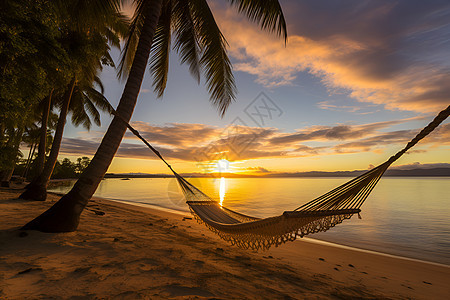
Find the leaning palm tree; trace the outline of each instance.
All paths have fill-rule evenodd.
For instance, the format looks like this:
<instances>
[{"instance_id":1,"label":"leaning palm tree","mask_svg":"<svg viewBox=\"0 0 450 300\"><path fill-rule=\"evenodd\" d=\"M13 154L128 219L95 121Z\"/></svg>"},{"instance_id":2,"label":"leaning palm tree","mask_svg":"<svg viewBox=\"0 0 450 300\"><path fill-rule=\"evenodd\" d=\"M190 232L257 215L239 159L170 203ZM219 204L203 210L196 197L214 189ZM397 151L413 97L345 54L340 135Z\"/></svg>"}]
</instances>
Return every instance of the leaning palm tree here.
<instances>
[{"instance_id":1,"label":"leaning palm tree","mask_svg":"<svg viewBox=\"0 0 450 300\"><path fill-rule=\"evenodd\" d=\"M122 69L128 73L126 84L114 117L93 159L69 193L65 195L48 210L22 228L51 232L68 232L77 230L80 216L107 170L120 144L135 106L150 54L150 69L154 79L154 90L161 96L166 86L171 37L175 33L175 49L180 53L182 62L188 63L192 74L198 79L200 71L204 71L207 86L213 103L223 115L235 96L235 86L231 64L226 53L226 41L217 25L206 0L136 0L136 9L130 29L123 57ZM262 28L287 37L284 17L278 0L229 0L235 6L250 19L260 24Z\"/></svg>"}]
</instances>

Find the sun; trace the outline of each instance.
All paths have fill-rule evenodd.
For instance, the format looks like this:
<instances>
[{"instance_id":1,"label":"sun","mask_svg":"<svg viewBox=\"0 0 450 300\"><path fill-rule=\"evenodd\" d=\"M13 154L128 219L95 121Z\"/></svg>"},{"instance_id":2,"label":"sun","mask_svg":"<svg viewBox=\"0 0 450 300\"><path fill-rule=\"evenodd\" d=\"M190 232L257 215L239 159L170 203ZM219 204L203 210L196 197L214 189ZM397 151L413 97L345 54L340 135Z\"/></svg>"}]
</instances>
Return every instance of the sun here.
<instances>
[{"instance_id":1,"label":"sun","mask_svg":"<svg viewBox=\"0 0 450 300\"><path fill-rule=\"evenodd\" d=\"M218 160L215 167L215 172L222 173L229 172L230 168L230 163L229 161L225 159L220 159L222 160Z\"/></svg>"}]
</instances>

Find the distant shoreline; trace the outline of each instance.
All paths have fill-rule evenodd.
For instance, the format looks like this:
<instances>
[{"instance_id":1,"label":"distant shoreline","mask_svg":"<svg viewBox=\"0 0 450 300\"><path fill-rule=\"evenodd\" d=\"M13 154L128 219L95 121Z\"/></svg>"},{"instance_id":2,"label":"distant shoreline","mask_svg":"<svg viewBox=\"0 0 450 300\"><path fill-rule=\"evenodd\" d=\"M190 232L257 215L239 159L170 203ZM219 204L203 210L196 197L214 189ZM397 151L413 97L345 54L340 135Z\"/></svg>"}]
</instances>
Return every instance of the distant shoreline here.
<instances>
[{"instance_id":1,"label":"distant shoreline","mask_svg":"<svg viewBox=\"0 0 450 300\"><path fill-rule=\"evenodd\" d=\"M218 178L222 177L229 178L305 178L312 177L310 178L323 177L355 177L361 175L368 170L356 170L354 171L338 171L334 172L316 171L305 172L285 173L265 173L259 175L253 174L218 173L205 174L203 173L189 173L181 174L182 176L190 178ZM384 176L387 177L450 177L450 168L431 168L429 169L413 169L409 170L393 169L387 170ZM157 174L135 173L107 173L104 178L173 178L175 175L167 174Z\"/></svg>"}]
</instances>

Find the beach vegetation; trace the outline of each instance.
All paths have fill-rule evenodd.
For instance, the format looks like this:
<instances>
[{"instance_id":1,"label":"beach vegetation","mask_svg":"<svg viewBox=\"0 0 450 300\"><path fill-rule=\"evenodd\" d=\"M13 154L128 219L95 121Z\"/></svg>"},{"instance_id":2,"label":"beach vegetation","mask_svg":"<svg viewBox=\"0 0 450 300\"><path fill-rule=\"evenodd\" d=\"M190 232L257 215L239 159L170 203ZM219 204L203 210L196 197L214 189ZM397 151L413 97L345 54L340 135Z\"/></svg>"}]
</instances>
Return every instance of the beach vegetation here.
<instances>
[{"instance_id":1,"label":"beach vegetation","mask_svg":"<svg viewBox=\"0 0 450 300\"><path fill-rule=\"evenodd\" d=\"M105 111L111 111L111 106L108 101L103 95L104 89L98 74L102 70L104 65L115 67L113 60L110 54L110 45L120 49L120 39L125 33L127 29L127 23L124 17L113 8L109 13L114 17L105 18L105 23L96 22L89 27L78 25L77 12L67 10L66 6L60 6L60 13L65 16L64 21L61 25L63 32L61 42L70 60L70 69L71 79L59 95L55 96L53 103L59 110L59 116L50 153L44 166L38 165L37 175L22 194L20 198L39 201L45 201L47 195L46 189L56 164L62 139L67 116L70 111L72 115L72 123L77 126L81 125L89 130L93 121L96 125L101 126L99 109Z\"/></svg>"},{"instance_id":2,"label":"beach vegetation","mask_svg":"<svg viewBox=\"0 0 450 300\"><path fill-rule=\"evenodd\" d=\"M127 30L119 73L122 79L126 79L125 87L114 117L92 161L82 174L71 191L60 199L55 205L23 228L50 232L64 232L77 230L80 215L106 172L120 144L136 104L144 75L148 64L153 78L153 88L156 94L161 97L166 87L170 52L173 48L180 56L181 62L187 64L191 73L197 82L204 76L211 102L222 116L235 98L236 90L232 68L227 52L227 42L220 29L206 0L175 1L171 0L135 0L135 13ZM50 7L55 16L54 21L55 39L62 54L62 64L56 58L54 66L62 65L65 69L55 67L56 73L64 75L52 82L58 82L57 86L46 80L45 91L31 104L42 103L41 126L41 140L38 145L38 174L52 167L44 167L41 160L45 153L44 130L52 105L62 95L63 99L67 99L69 94L74 94L76 81L80 78L80 74L74 66L72 54L64 43L68 32L76 32L80 35L91 35L94 31L107 38L107 43L112 44L111 33L118 32L117 21L125 19L119 12L122 1L114 0L74 1L39 1L44 8ZM274 0L267 1L231 0L230 4L252 21L256 22L264 30L273 32L287 40L287 30L280 4ZM64 119L65 109L70 107L65 101L59 107ZM55 146L60 143L59 132L54 136ZM49 161L54 162L56 157L51 152ZM26 12L29 7L22 7ZM33 105L26 105L27 109Z\"/></svg>"}]
</instances>

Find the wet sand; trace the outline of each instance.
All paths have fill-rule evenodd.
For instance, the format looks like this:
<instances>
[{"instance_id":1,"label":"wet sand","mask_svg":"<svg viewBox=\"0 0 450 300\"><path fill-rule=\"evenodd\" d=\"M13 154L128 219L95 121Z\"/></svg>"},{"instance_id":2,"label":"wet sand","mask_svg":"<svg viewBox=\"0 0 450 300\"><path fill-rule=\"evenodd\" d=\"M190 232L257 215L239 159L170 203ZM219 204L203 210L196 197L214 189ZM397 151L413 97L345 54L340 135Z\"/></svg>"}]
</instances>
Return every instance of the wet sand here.
<instances>
[{"instance_id":1,"label":"wet sand","mask_svg":"<svg viewBox=\"0 0 450 300\"><path fill-rule=\"evenodd\" d=\"M53 234L30 231L21 231L20 227L52 205L59 197L50 193L47 202L34 202L17 200L20 190L1 188L0 196L0 299L96 299L100 298L127 299L307 299L339 298L447 299L450 294L450 267L353 250L315 242L309 239L302 239L262 253L240 249L230 245L192 219L190 215L183 215L101 199L93 199L84 212L77 232Z\"/></svg>"}]
</instances>

